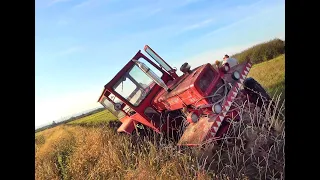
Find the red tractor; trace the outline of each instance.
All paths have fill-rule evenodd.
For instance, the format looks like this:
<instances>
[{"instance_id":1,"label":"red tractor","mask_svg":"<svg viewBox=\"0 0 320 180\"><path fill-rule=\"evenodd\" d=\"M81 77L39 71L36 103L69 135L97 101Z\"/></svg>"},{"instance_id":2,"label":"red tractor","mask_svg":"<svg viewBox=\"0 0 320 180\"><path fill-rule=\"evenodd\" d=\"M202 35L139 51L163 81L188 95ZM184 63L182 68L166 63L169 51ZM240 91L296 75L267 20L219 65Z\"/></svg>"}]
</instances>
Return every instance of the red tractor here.
<instances>
[{"instance_id":1,"label":"red tractor","mask_svg":"<svg viewBox=\"0 0 320 180\"><path fill-rule=\"evenodd\" d=\"M230 125L230 121L239 121L239 109L235 104L235 100L240 100L245 101L248 97L251 102L256 102L261 95L270 101L270 98L264 89L253 78L246 78L252 65L249 60L245 62L232 67L227 63L223 65L213 65L208 63L192 69L188 63L184 63L179 70L184 74L178 76L175 69L168 64L156 53L147 45L143 49L153 59L150 59L139 51L135 55L116 75L111 81L104 86L104 89L98 101L121 121L121 125L116 131L131 134L138 129L139 125L151 129L156 132L162 134L169 132L180 134L178 141L178 145L194 146L203 144L214 141L222 137L227 131ZM258 102L259 107L262 101Z\"/></svg>"}]
</instances>

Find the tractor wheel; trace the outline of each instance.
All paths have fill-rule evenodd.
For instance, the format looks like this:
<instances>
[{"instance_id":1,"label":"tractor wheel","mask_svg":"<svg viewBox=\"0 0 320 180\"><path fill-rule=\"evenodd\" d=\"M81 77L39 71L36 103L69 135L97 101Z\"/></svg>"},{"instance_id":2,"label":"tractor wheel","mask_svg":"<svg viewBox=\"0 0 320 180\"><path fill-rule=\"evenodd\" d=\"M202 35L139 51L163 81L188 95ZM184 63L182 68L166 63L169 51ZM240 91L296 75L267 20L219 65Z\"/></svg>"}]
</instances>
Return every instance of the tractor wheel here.
<instances>
[{"instance_id":1,"label":"tractor wheel","mask_svg":"<svg viewBox=\"0 0 320 180\"><path fill-rule=\"evenodd\" d=\"M265 104L268 104L271 100L271 98L264 88L255 80L253 78L249 77L244 82L244 89L245 93L249 96L249 99L252 103L257 104L258 107L262 107L264 103Z\"/></svg>"},{"instance_id":2,"label":"tractor wheel","mask_svg":"<svg viewBox=\"0 0 320 180\"><path fill-rule=\"evenodd\" d=\"M122 124L121 121L116 120L114 121L109 121L108 124L108 128L109 128L114 131L116 132L117 130L121 125Z\"/></svg>"}]
</instances>

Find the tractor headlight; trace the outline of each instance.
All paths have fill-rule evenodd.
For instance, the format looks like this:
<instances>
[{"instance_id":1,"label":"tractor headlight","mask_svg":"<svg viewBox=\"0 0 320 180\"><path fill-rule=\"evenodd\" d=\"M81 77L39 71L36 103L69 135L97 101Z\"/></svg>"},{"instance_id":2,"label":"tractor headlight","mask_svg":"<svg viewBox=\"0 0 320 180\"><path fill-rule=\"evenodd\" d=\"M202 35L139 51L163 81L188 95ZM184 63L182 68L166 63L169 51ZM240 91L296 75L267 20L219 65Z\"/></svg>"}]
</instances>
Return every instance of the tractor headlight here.
<instances>
[{"instance_id":1,"label":"tractor headlight","mask_svg":"<svg viewBox=\"0 0 320 180\"><path fill-rule=\"evenodd\" d=\"M214 104L212 107L212 111L217 114L221 112L222 110L222 106L219 104Z\"/></svg>"},{"instance_id":2,"label":"tractor headlight","mask_svg":"<svg viewBox=\"0 0 320 180\"><path fill-rule=\"evenodd\" d=\"M194 123L198 122L199 118L199 117L196 113L192 113L191 118L192 122Z\"/></svg>"},{"instance_id":3,"label":"tractor headlight","mask_svg":"<svg viewBox=\"0 0 320 180\"><path fill-rule=\"evenodd\" d=\"M234 71L232 75L232 78L235 80L239 80L240 78L240 73L238 71Z\"/></svg>"},{"instance_id":4,"label":"tractor headlight","mask_svg":"<svg viewBox=\"0 0 320 180\"><path fill-rule=\"evenodd\" d=\"M187 121L191 123L195 123L199 121L199 117L195 112L191 112L187 117Z\"/></svg>"}]
</instances>

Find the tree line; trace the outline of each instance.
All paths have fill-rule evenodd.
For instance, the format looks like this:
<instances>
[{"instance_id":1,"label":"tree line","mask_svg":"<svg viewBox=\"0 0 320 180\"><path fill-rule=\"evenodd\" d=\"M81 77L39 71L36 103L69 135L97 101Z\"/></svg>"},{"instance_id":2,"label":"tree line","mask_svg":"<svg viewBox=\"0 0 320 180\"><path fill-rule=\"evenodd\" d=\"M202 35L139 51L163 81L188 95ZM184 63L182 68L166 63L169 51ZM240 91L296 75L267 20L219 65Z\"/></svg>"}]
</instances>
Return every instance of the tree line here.
<instances>
[{"instance_id":1,"label":"tree line","mask_svg":"<svg viewBox=\"0 0 320 180\"><path fill-rule=\"evenodd\" d=\"M276 57L285 53L285 41L277 38L263 43L258 44L239 53L237 53L231 56L231 57L236 58L239 62L240 63L245 61L249 58L253 64L255 64L270 60Z\"/></svg>"}]
</instances>

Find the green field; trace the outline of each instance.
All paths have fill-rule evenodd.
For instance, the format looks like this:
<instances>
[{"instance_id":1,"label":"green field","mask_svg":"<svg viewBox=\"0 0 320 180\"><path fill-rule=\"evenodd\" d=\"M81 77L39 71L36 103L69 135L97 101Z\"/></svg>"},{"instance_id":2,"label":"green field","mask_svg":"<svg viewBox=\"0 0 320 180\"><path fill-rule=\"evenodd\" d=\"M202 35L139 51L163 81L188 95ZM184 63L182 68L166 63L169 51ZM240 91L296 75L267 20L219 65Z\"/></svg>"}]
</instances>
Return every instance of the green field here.
<instances>
[{"instance_id":1,"label":"green field","mask_svg":"<svg viewBox=\"0 0 320 180\"><path fill-rule=\"evenodd\" d=\"M115 120L117 119L112 113L107 110L103 110L103 111L87 116L70 122L66 124L72 125L73 124L93 125L96 125L106 123L110 121L111 120Z\"/></svg>"},{"instance_id":2,"label":"green field","mask_svg":"<svg viewBox=\"0 0 320 180\"><path fill-rule=\"evenodd\" d=\"M285 92L285 55L281 55L271 60L254 65L250 71L248 77L252 77L260 83L268 92L271 96L280 94L281 93L282 98L284 98Z\"/></svg>"}]
</instances>

